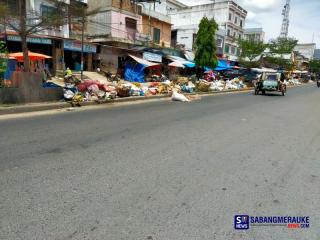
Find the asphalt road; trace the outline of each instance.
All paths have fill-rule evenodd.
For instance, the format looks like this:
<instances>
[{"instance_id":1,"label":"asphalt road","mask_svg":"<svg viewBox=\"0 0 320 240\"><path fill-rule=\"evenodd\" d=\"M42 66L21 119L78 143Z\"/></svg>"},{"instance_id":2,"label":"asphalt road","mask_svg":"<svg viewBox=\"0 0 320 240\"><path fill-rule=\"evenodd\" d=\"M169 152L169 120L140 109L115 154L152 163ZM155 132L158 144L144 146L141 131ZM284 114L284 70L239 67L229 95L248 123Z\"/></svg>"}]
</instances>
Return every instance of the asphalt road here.
<instances>
[{"instance_id":1,"label":"asphalt road","mask_svg":"<svg viewBox=\"0 0 320 240\"><path fill-rule=\"evenodd\" d=\"M0 187L0 239L9 240L21 239L58 240L70 239L109 240L179 240L208 239L235 240L239 239L276 240L319 240L320 234L320 90L310 85L305 87L289 89L288 96L255 96L250 93L231 94L208 97L189 103L163 101L143 104L60 113L40 116L0 120ZM290 229L280 226L251 227L246 231L234 230L234 218L235 214L247 214L251 216L310 216L310 229Z\"/></svg>"}]
</instances>

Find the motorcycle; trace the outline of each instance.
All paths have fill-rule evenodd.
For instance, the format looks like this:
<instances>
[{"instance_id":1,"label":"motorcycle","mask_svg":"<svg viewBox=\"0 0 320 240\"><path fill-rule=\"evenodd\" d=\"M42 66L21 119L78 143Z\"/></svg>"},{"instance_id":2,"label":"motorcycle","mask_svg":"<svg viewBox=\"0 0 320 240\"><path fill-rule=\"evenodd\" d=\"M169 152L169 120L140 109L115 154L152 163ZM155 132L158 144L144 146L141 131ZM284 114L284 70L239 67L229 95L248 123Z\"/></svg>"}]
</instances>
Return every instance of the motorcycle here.
<instances>
[{"instance_id":1,"label":"motorcycle","mask_svg":"<svg viewBox=\"0 0 320 240\"><path fill-rule=\"evenodd\" d=\"M318 79L317 82L317 87L320 88L320 79Z\"/></svg>"}]
</instances>

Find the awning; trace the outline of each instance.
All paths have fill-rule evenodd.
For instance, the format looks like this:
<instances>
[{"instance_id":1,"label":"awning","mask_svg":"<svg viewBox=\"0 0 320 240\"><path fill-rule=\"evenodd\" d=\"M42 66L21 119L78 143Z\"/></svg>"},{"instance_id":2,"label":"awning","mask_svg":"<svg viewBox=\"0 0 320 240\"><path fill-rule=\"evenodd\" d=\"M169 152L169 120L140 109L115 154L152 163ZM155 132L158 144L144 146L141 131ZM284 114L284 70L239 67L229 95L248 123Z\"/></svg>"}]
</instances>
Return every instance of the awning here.
<instances>
[{"instance_id":1,"label":"awning","mask_svg":"<svg viewBox=\"0 0 320 240\"><path fill-rule=\"evenodd\" d=\"M48 59L52 58L53 57L49 56L43 54L31 52L29 50L28 55L29 59L32 61ZM9 56L10 58L14 58L18 60L19 62L23 62L24 58L23 53L21 52L17 52L19 53L10 53Z\"/></svg>"},{"instance_id":2,"label":"awning","mask_svg":"<svg viewBox=\"0 0 320 240\"><path fill-rule=\"evenodd\" d=\"M217 71L221 71L228 70L232 68L229 64L227 60L220 60L222 59L218 60L218 62L217 66L213 69L206 67L205 68L206 71L212 70Z\"/></svg>"},{"instance_id":3,"label":"awning","mask_svg":"<svg viewBox=\"0 0 320 240\"><path fill-rule=\"evenodd\" d=\"M275 73L278 71L270 68L251 68L251 70L259 73L267 72L271 73Z\"/></svg>"},{"instance_id":4,"label":"awning","mask_svg":"<svg viewBox=\"0 0 320 240\"><path fill-rule=\"evenodd\" d=\"M129 54L128 56L129 56L135 60L137 62L141 64L146 67L148 67L160 65L159 63L153 63L141 58L139 58L135 56Z\"/></svg>"},{"instance_id":5,"label":"awning","mask_svg":"<svg viewBox=\"0 0 320 240\"><path fill-rule=\"evenodd\" d=\"M175 56L168 56L168 60L169 59L175 62L178 62L185 66L189 68L193 68L197 65L195 63L187 60L183 58Z\"/></svg>"},{"instance_id":6,"label":"awning","mask_svg":"<svg viewBox=\"0 0 320 240\"><path fill-rule=\"evenodd\" d=\"M218 59L218 64L214 70L219 71L227 70L231 68L230 65L227 60L224 60L220 59L219 61Z\"/></svg>"},{"instance_id":7,"label":"awning","mask_svg":"<svg viewBox=\"0 0 320 240\"><path fill-rule=\"evenodd\" d=\"M185 66L181 63L177 61L174 61L169 64L168 65L168 66L173 67L181 68L185 68Z\"/></svg>"}]
</instances>

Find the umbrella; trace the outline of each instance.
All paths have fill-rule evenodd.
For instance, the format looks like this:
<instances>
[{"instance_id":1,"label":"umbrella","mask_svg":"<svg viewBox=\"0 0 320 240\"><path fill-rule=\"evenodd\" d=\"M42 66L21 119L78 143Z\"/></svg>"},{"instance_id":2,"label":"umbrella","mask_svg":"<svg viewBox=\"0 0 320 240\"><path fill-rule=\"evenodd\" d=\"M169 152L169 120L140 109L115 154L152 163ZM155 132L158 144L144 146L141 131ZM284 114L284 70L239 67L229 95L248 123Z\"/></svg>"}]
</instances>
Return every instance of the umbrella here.
<instances>
[{"instance_id":1,"label":"umbrella","mask_svg":"<svg viewBox=\"0 0 320 240\"><path fill-rule=\"evenodd\" d=\"M175 61L174 61L169 64L168 65L168 66L173 67L181 68L185 68L183 64L179 62Z\"/></svg>"},{"instance_id":2,"label":"umbrella","mask_svg":"<svg viewBox=\"0 0 320 240\"><path fill-rule=\"evenodd\" d=\"M51 57L43 54L31 52L29 50L28 55L30 60L32 61L48 59L53 58ZM14 58L20 62L23 62L24 59L23 54L22 52L16 52L18 53L13 53L9 54L9 58L10 57Z\"/></svg>"}]
</instances>

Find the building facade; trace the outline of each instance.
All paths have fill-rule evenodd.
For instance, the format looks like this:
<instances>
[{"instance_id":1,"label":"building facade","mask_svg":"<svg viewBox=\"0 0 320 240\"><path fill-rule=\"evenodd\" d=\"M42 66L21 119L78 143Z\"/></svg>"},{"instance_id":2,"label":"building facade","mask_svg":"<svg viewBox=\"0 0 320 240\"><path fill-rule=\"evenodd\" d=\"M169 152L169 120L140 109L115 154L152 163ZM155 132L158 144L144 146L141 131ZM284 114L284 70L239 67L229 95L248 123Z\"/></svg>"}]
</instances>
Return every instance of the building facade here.
<instances>
[{"instance_id":1,"label":"building facade","mask_svg":"<svg viewBox=\"0 0 320 240\"><path fill-rule=\"evenodd\" d=\"M138 57L143 57L143 51L137 51L137 49L145 47L153 47L157 48L166 47L170 47L171 39L171 18L155 10L154 5L143 3L135 4L134 1L126 0L121 1L115 0L108 0L104 1L98 0L88 0L89 10L99 8L101 12L89 18L90 19L88 25L88 37L91 42L101 44L101 52L99 55L102 70L107 71L116 72L119 68L123 67L122 64L123 61L129 53Z\"/></svg>"},{"instance_id":2,"label":"building facade","mask_svg":"<svg viewBox=\"0 0 320 240\"><path fill-rule=\"evenodd\" d=\"M244 29L244 37L247 41L248 40L256 42L264 42L265 40L265 33L262 28L248 28Z\"/></svg>"},{"instance_id":3,"label":"building facade","mask_svg":"<svg viewBox=\"0 0 320 240\"><path fill-rule=\"evenodd\" d=\"M76 32L71 21L66 21L65 25L58 27L49 27L40 31L38 31L27 38L28 48L31 52L36 52L51 56L52 60L47 60L47 65L50 72L55 75L57 70L63 70L67 67L76 70L81 70L81 35L77 34L71 34ZM42 0L26 0L26 9L28 21L32 21L33 16L36 18L47 15L56 10L56 8L50 1ZM7 27L5 33L0 36L6 40L9 52L18 52L22 51L21 44L21 38L14 30ZM96 53L97 47L90 43L86 42L84 45L84 70L93 70L93 60ZM16 11L18 8L18 0L1 0L0 3L4 4L8 4L9 9ZM65 0L65 4L84 4L83 7L87 8L86 0ZM32 25L37 24L31 22Z\"/></svg>"},{"instance_id":4,"label":"building facade","mask_svg":"<svg viewBox=\"0 0 320 240\"><path fill-rule=\"evenodd\" d=\"M219 33L225 39L223 40L218 36L217 38L219 43L223 42L223 53L229 60L237 60L240 51L235 40L243 37L244 33L245 20L248 12L233 1L227 0L217 0L212 3L175 9L170 10L169 14L173 24L173 30L177 32L177 44L183 43L187 49L192 49L195 36L198 30L198 25L203 17L214 18L219 26ZM184 30L188 27L188 31Z\"/></svg>"},{"instance_id":5,"label":"building facade","mask_svg":"<svg viewBox=\"0 0 320 240\"><path fill-rule=\"evenodd\" d=\"M141 9L142 21L142 33L147 36L150 41L154 46L169 47L170 47L171 43L171 19L169 16L162 14L150 9L151 8L147 9L143 5Z\"/></svg>"},{"instance_id":6,"label":"building facade","mask_svg":"<svg viewBox=\"0 0 320 240\"><path fill-rule=\"evenodd\" d=\"M309 60L312 60L314 56L314 53L316 48L316 44L314 43L308 43L304 44L297 44L295 48L294 47L294 51L298 52L302 55Z\"/></svg>"}]
</instances>

